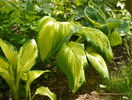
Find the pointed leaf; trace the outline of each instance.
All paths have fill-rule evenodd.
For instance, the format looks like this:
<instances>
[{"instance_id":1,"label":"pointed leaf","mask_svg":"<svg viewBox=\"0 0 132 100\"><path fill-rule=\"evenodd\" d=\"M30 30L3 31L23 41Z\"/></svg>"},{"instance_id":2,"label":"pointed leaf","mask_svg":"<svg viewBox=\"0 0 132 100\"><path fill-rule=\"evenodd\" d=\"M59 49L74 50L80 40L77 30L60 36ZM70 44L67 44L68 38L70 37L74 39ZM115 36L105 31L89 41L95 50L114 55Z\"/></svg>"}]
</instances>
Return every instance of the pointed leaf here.
<instances>
[{"instance_id":1,"label":"pointed leaf","mask_svg":"<svg viewBox=\"0 0 132 100\"><path fill-rule=\"evenodd\" d=\"M127 21L114 19L107 19L107 23L108 21L107 26L108 26L110 30L115 30L121 35L119 36L123 36L127 34L129 30L129 22Z\"/></svg>"},{"instance_id":2,"label":"pointed leaf","mask_svg":"<svg viewBox=\"0 0 132 100\"><path fill-rule=\"evenodd\" d=\"M31 83L40 76L46 72L49 72L49 70L41 71L43 70L35 70L31 71L28 72L24 73L23 72L22 78L21 76L22 80L28 81L29 80L30 80L30 84Z\"/></svg>"},{"instance_id":3,"label":"pointed leaf","mask_svg":"<svg viewBox=\"0 0 132 100\"><path fill-rule=\"evenodd\" d=\"M118 27L120 25L120 21L119 20L111 19L107 19L107 25L111 31Z\"/></svg>"},{"instance_id":4,"label":"pointed leaf","mask_svg":"<svg viewBox=\"0 0 132 100\"><path fill-rule=\"evenodd\" d=\"M4 54L9 62L9 63L13 65L13 67L16 67L17 65L17 61L18 53L14 47L9 43L8 42L1 39L0 40L0 46Z\"/></svg>"},{"instance_id":5,"label":"pointed leaf","mask_svg":"<svg viewBox=\"0 0 132 100\"><path fill-rule=\"evenodd\" d=\"M18 70L17 68L18 72L22 71L25 72L30 70L35 63L36 58L38 55L37 45L34 39L30 40L23 45L20 49L18 57Z\"/></svg>"},{"instance_id":6,"label":"pointed leaf","mask_svg":"<svg viewBox=\"0 0 132 100\"><path fill-rule=\"evenodd\" d=\"M105 78L109 79L109 75L108 71L107 66L102 56L101 57L98 53L94 52L87 52L86 54L88 58L88 59L93 67Z\"/></svg>"},{"instance_id":7,"label":"pointed leaf","mask_svg":"<svg viewBox=\"0 0 132 100\"><path fill-rule=\"evenodd\" d=\"M1 68L0 69L0 74L2 77L8 84L10 87L10 84L8 83L12 82L10 80L10 76L8 70Z\"/></svg>"},{"instance_id":8,"label":"pointed leaf","mask_svg":"<svg viewBox=\"0 0 132 100\"><path fill-rule=\"evenodd\" d=\"M5 61L7 60L2 57L0 57L0 75L9 83L10 82L9 77L10 79L8 71L9 65L7 61Z\"/></svg>"},{"instance_id":9,"label":"pointed leaf","mask_svg":"<svg viewBox=\"0 0 132 100\"><path fill-rule=\"evenodd\" d=\"M119 33L115 30L110 34L108 36L111 46L116 46L122 43L122 39Z\"/></svg>"},{"instance_id":10,"label":"pointed leaf","mask_svg":"<svg viewBox=\"0 0 132 100\"><path fill-rule=\"evenodd\" d=\"M48 56L49 56L57 50L64 42L68 40L71 35L71 27L72 23L68 22L59 22L54 19L54 18L46 16L47 17L45 17L40 20L39 29L38 27L39 31L38 38L36 39L38 39L37 43L38 41L38 46L40 51L40 55L43 62Z\"/></svg>"},{"instance_id":11,"label":"pointed leaf","mask_svg":"<svg viewBox=\"0 0 132 100\"><path fill-rule=\"evenodd\" d=\"M120 33L121 36L127 35L127 34L129 31L129 22L128 21L120 20L120 24L117 28L116 30Z\"/></svg>"},{"instance_id":12,"label":"pointed leaf","mask_svg":"<svg viewBox=\"0 0 132 100\"><path fill-rule=\"evenodd\" d=\"M89 5L89 7L86 7L84 10L85 15L88 20L89 21L95 26L99 28L100 28L104 27L100 24L105 24L106 22L105 18L103 18L105 17L101 15L102 11L100 14L100 11L96 9Z\"/></svg>"},{"instance_id":13,"label":"pointed leaf","mask_svg":"<svg viewBox=\"0 0 132 100\"><path fill-rule=\"evenodd\" d=\"M23 75L21 77L22 80L26 81L26 86L25 87L27 96L29 93L30 95L30 87L33 81L42 75L43 73L48 72L50 71L48 70L43 71L41 70L32 70L34 71L30 71L23 73Z\"/></svg>"},{"instance_id":14,"label":"pointed leaf","mask_svg":"<svg viewBox=\"0 0 132 100\"><path fill-rule=\"evenodd\" d=\"M82 37L86 39L89 44L96 50L100 53L104 55L102 56L105 56L110 62L112 60L113 56L112 50L108 39L106 35L102 32L100 30L88 27L84 28L79 31L80 35L82 35Z\"/></svg>"},{"instance_id":15,"label":"pointed leaf","mask_svg":"<svg viewBox=\"0 0 132 100\"><path fill-rule=\"evenodd\" d=\"M85 82L84 67L87 63L87 61L84 50L83 45L80 44L75 42L69 42L71 43L64 44L59 52L57 56L57 62L59 65L59 66L65 74L67 77L69 82L69 86L72 91L75 92L80 88L78 87L82 87L80 86Z\"/></svg>"},{"instance_id":16,"label":"pointed leaf","mask_svg":"<svg viewBox=\"0 0 132 100\"><path fill-rule=\"evenodd\" d=\"M5 58L4 60L4 58L0 56L0 68L7 69L8 71L9 66L8 62L7 62Z\"/></svg>"},{"instance_id":17,"label":"pointed leaf","mask_svg":"<svg viewBox=\"0 0 132 100\"><path fill-rule=\"evenodd\" d=\"M50 91L48 87L47 87L41 86L43 87L39 87L36 91L35 93L37 96L37 94L45 96L47 96L52 100L57 100L56 95Z\"/></svg>"}]
</instances>

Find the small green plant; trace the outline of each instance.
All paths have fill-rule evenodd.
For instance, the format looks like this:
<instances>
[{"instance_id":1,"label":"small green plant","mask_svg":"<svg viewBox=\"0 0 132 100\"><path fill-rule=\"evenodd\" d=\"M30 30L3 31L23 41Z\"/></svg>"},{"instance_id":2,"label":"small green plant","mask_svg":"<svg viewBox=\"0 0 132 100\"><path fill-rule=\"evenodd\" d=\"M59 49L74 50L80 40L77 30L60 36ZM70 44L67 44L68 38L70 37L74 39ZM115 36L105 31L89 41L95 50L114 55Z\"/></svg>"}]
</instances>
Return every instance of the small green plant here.
<instances>
[{"instance_id":1,"label":"small green plant","mask_svg":"<svg viewBox=\"0 0 132 100\"><path fill-rule=\"evenodd\" d=\"M132 77L132 69L131 71L132 67L132 62L129 60L125 62L123 62L119 65L115 66L119 69L117 70L115 70L111 71L111 80L107 81L105 81L104 85L106 86L105 88L111 92L119 94L122 93L122 95L120 95L120 97L125 97L123 96L127 97L127 99L131 100L132 98L132 94L131 96L132 92L132 88L131 84L132 80L131 75ZM125 100L123 98L121 99Z\"/></svg>"},{"instance_id":2,"label":"small green plant","mask_svg":"<svg viewBox=\"0 0 132 100\"><path fill-rule=\"evenodd\" d=\"M109 75L107 67L103 57L109 61L111 61L113 57L113 55L109 41L107 37L104 33L97 29L88 27L84 27L81 25L74 24L73 22L60 22L55 20L54 18L46 16L40 20L39 29L38 27L39 32L37 40L41 58L42 60L43 61L52 55L57 52L57 55L56 60L59 66L65 74L67 77L69 82L69 86L72 91L75 92L78 90L85 81L85 77L84 70L88 64L87 58L93 67L105 78L109 79ZM78 38L73 41L71 39L72 35L74 39L75 34Z\"/></svg>"},{"instance_id":3,"label":"small green plant","mask_svg":"<svg viewBox=\"0 0 132 100\"><path fill-rule=\"evenodd\" d=\"M29 100L32 100L36 94L45 95L49 96L52 100L56 100L56 96L47 88L46 87L42 87L38 88L33 98L31 98L31 94L30 87L31 83L37 78L44 73L48 71L36 70L30 70L33 66L38 55L38 52L37 45L34 39L30 40L23 45L20 49L19 52L16 50L14 46L13 46L9 43L1 39L0 40L0 46L6 58L0 56L0 74L5 80L9 86L13 95L14 99L15 100L19 100L19 94L20 80L22 79L26 81L26 87L25 85L26 91L26 95Z\"/></svg>"}]
</instances>

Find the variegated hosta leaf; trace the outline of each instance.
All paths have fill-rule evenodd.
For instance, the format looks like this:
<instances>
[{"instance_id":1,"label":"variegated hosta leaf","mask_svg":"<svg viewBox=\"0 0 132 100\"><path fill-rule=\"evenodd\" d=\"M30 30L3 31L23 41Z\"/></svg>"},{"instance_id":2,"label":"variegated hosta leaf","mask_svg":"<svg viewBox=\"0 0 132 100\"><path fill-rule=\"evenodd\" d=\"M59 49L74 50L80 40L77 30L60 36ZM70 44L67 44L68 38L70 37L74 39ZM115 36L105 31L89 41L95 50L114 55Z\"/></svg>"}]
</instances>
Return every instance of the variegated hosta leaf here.
<instances>
[{"instance_id":1,"label":"variegated hosta leaf","mask_svg":"<svg viewBox=\"0 0 132 100\"><path fill-rule=\"evenodd\" d=\"M2 78L8 83L9 87L10 85L11 80L10 82L10 76L8 70L6 69L0 68L0 76L2 76Z\"/></svg>"},{"instance_id":2,"label":"variegated hosta leaf","mask_svg":"<svg viewBox=\"0 0 132 100\"><path fill-rule=\"evenodd\" d=\"M40 87L36 90L35 95L39 94L40 95L47 96L52 100L57 100L56 96L57 95L53 93L48 89L50 88L46 87L42 86L43 87Z\"/></svg>"},{"instance_id":3,"label":"variegated hosta leaf","mask_svg":"<svg viewBox=\"0 0 132 100\"><path fill-rule=\"evenodd\" d=\"M0 46L3 52L10 64L13 64L11 65L16 68L13 69L16 69L18 56L18 53L12 45L6 41L5 41L1 39L0 40Z\"/></svg>"},{"instance_id":4,"label":"variegated hosta leaf","mask_svg":"<svg viewBox=\"0 0 132 100\"><path fill-rule=\"evenodd\" d=\"M122 39L119 33L119 31L118 33L115 29L113 32L108 35L108 36L111 46L116 46L120 44L122 44Z\"/></svg>"},{"instance_id":5,"label":"variegated hosta leaf","mask_svg":"<svg viewBox=\"0 0 132 100\"><path fill-rule=\"evenodd\" d=\"M119 20L111 19L107 19L107 24L106 24L110 30L111 31L118 27L120 25L120 21Z\"/></svg>"},{"instance_id":6,"label":"variegated hosta leaf","mask_svg":"<svg viewBox=\"0 0 132 100\"><path fill-rule=\"evenodd\" d=\"M5 58L4 60L4 58L0 56L0 68L7 69L8 71L9 65L9 64L6 60Z\"/></svg>"},{"instance_id":7,"label":"variegated hosta leaf","mask_svg":"<svg viewBox=\"0 0 132 100\"><path fill-rule=\"evenodd\" d=\"M90 22L95 26L99 28L102 28L103 26L101 25L106 23L105 17L104 19L104 16L101 15L100 11L96 9L91 6L87 7L84 9L84 11L86 17L89 21Z\"/></svg>"},{"instance_id":8,"label":"variegated hosta leaf","mask_svg":"<svg viewBox=\"0 0 132 100\"><path fill-rule=\"evenodd\" d=\"M10 78L8 70L9 66L8 62L2 57L0 57L0 75L9 83L10 82Z\"/></svg>"},{"instance_id":9,"label":"variegated hosta leaf","mask_svg":"<svg viewBox=\"0 0 132 100\"><path fill-rule=\"evenodd\" d=\"M121 36L127 35L127 34L129 31L129 22L127 21L121 20L111 19L107 19L108 24L107 24L110 29L110 30L114 30L115 29L120 35Z\"/></svg>"},{"instance_id":10,"label":"variegated hosta leaf","mask_svg":"<svg viewBox=\"0 0 132 100\"><path fill-rule=\"evenodd\" d=\"M49 70L41 71L43 70L32 70L34 71L30 71L22 74L24 75L21 76L22 80L28 81L29 80L30 80L30 84L31 83L40 76L46 72L49 72Z\"/></svg>"},{"instance_id":11,"label":"variegated hosta leaf","mask_svg":"<svg viewBox=\"0 0 132 100\"><path fill-rule=\"evenodd\" d=\"M22 74L21 79L26 81L26 86L25 87L27 96L30 92L30 86L35 79L36 79L44 73L47 72L49 72L49 70L41 71L43 70L32 70L34 71L30 71L23 73L23 76Z\"/></svg>"},{"instance_id":12,"label":"variegated hosta leaf","mask_svg":"<svg viewBox=\"0 0 132 100\"><path fill-rule=\"evenodd\" d=\"M101 53L110 61L112 60L113 56L112 50L108 39L106 35L102 32L100 30L88 27L84 27L86 28L82 28L79 32L81 36L82 34L82 37L86 39L89 44L96 50Z\"/></svg>"},{"instance_id":13,"label":"variegated hosta leaf","mask_svg":"<svg viewBox=\"0 0 132 100\"><path fill-rule=\"evenodd\" d=\"M51 54L55 52L60 46L61 45L66 41L68 40L71 35L71 29L72 23L68 22L59 22L54 19L54 18L46 16L47 17L45 17L40 20L39 29L38 27L39 31L38 38L36 39L38 39L37 43L38 41L38 46L40 51L40 55L43 62L46 58L47 57Z\"/></svg>"},{"instance_id":14,"label":"variegated hosta leaf","mask_svg":"<svg viewBox=\"0 0 132 100\"><path fill-rule=\"evenodd\" d=\"M37 45L34 39L33 39L31 40L30 40L23 45L20 49L18 56L18 67L17 71L18 73L21 72L25 72L30 70L35 63L36 57L38 56L38 52Z\"/></svg>"},{"instance_id":15,"label":"variegated hosta leaf","mask_svg":"<svg viewBox=\"0 0 132 100\"><path fill-rule=\"evenodd\" d=\"M95 52L87 52L86 54L88 58L88 59L93 67L105 78L109 79L109 75L108 71L107 66L102 56Z\"/></svg>"},{"instance_id":16,"label":"variegated hosta leaf","mask_svg":"<svg viewBox=\"0 0 132 100\"><path fill-rule=\"evenodd\" d=\"M81 88L81 85L85 82L84 67L87 63L87 61L84 50L83 45L75 42L72 42L68 43L67 44L65 43L62 47L57 56L57 62L59 65L59 66L65 74L67 77L69 82L69 86L72 91L75 92L77 91L80 86Z\"/></svg>"}]
</instances>

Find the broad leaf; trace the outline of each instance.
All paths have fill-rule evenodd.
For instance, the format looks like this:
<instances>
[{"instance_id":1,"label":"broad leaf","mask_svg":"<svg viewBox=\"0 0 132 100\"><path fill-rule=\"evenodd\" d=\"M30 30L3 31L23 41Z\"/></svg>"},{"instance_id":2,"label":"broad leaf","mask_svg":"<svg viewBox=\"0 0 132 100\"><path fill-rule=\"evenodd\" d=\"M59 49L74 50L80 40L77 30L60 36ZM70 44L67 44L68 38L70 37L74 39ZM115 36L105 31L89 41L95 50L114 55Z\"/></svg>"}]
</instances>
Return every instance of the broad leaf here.
<instances>
[{"instance_id":1,"label":"broad leaf","mask_svg":"<svg viewBox=\"0 0 132 100\"><path fill-rule=\"evenodd\" d=\"M40 70L32 70L34 71L30 71L23 73L23 76L22 74L21 79L26 81L26 86L25 87L27 96L29 94L30 96L30 87L33 81L43 74L43 73L48 72L50 71L48 70L44 71Z\"/></svg>"},{"instance_id":2,"label":"broad leaf","mask_svg":"<svg viewBox=\"0 0 132 100\"><path fill-rule=\"evenodd\" d=\"M18 67L17 71L20 72L21 71L25 72L30 70L35 63L36 57L38 56L38 52L37 45L34 39L33 39L31 40L30 40L23 45L20 49L18 56Z\"/></svg>"},{"instance_id":3,"label":"broad leaf","mask_svg":"<svg viewBox=\"0 0 132 100\"><path fill-rule=\"evenodd\" d=\"M112 50L108 39L106 35L102 32L100 30L88 27L84 27L86 28L82 28L79 32L81 36L82 34L82 37L86 39L89 44L96 50L100 53L102 53L104 57L105 56L110 62L112 60L113 56Z\"/></svg>"},{"instance_id":4,"label":"broad leaf","mask_svg":"<svg viewBox=\"0 0 132 100\"><path fill-rule=\"evenodd\" d=\"M116 30L120 33L121 36L123 36L127 34L129 30L129 22L121 20L120 19L120 24L117 28Z\"/></svg>"},{"instance_id":5,"label":"broad leaf","mask_svg":"<svg viewBox=\"0 0 132 100\"><path fill-rule=\"evenodd\" d=\"M108 19L107 18L107 23L108 21L107 26L108 26L110 30L115 30L121 35L119 36L123 36L127 34L129 30L129 22L122 20Z\"/></svg>"},{"instance_id":6,"label":"broad leaf","mask_svg":"<svg viewBox=\"0 0 132 100\"><path fill-rule=\"evenodd\" d=\"M0 56L0 68L7 69L8 71L9 65L9 64L6 60L5 58L4 60L4 58Z\"/></svg>"},{"instance_id":7,"label":"broad leaf","mask_svg":"<svg viewBox=\"0 0 132 100\"><path fill-rule=\"evenodd\" d=\"M2 77L8 84L10 87L10 81L11 83L10 79L10 76L8 70L1 68L0 69L0 74Z\"/></svg>"},{"instance_id":8,"label":"broad leaf","mask_svg":"<svg viewBox=\"0 0 132 100\"><path fill-rule=\"evenodd\" d=\"M0 75L9 83L10 82L9 77L10 79L8 71L9 65L7 61L2 57L0 57Z\"/></svg>"},{"instance_id":9,"label":"broad leaf","mask_svg":"<svg viewBox=\"0 0 132 100\"><path fill-rule=\"evenodd\" d=\"M49 70L41 71L43 70L32 70L34 71L30 71L25 73L24 72L21 78L26 81L28 81L29 79L30 83L31 83L40 76L46 72L49 72Z\"/></svg>"},{"instance_id":10,"label":"broad leaf","mask_svg":"<svg viewBox=\"0 0 132 100\"><path fill-rule=\"evenodd\" d=\"M39 29L38 27L39 31L38 38L36 39L38 39L37 43L38 41L38 46L40 51L40 55L43 62L48 56L49 56L57 50L60 46L61 45L66 41L68 40L71 35L71 29L72 23L68 22L59 22L54 19L54 18L46 16L47 17L45 17L40 20Z\"/></svg>"},{"instance_id":11,"label":"broad leaf","mask_svg":"<svg viewBox=\"0 0 132 100\"><path fill-rule=\"evenodd\" d=\"M12 64L13 67L15 67L14 70L16 68L17 64L17 61L18 53L12 45L6 41L5 41L1 39L0 40L0 46L3 52L10 64Z\"/></svg>"},{"instance_id":12,"label":"broad leaf","mask_svg":"<svg viewBox=\"0 0 132 100\"><path fill-rule=\"evenodd\" d=\"M105 18L103 18L105 17L101 15L100 11L96 9L89 5L89 7L86 7L84 11L85 15L89 22L90 22L95 26L99 28L100 28L104 27L100 24L105 24L106 22Z\"/></svg>"},{"instance_id":13,"label":"broad leaf","mask_svg":"<svg viewBox=\"0 0 132 100\"><path fill-rule=\"evenodd\" d=\"M120 25L120 21L118 20L111 19L107 19L107 24L106 24L110 30L111 31L118 27Z\"/></svg>"},{"instance_id":14,"label":"broad leaf","mask_svg":"<svg viewBox=\"0 0 132 100\"><path fill-rule=\"evenodd\" d=\"M119 33L115 30L110 34L108 36L111 46L116 46L122 43L122 39Z\"/></svg>"},{"instance_id":15,"label":"broad leaf","mask_svg":"<svg viewBox=\"0 0 132 100\"><path fill-rule=\"evenodd\" d=\"M69 82L69 86L72 91L75 92L80 88L78 87L82 87L80 86L85 82L84 67L87 63L87 61L84 50L83 45L80 44L75 42L72 42L68 43L67 44L65 43L62 47L57 56L57 62L59 65L59 66L63 72L64 72L67 77Z\"/></svg>"},{"instance_id":16,"label":"broad leaf","mask_svg":"<svg viewBox=\"0 0 132 100\"><path fill-rule=\"evenodd\" d=\"M93 67L105 78L109 79L109 75L108 71L107 66L102 56L95 52L87 52L86 54L88 58L88 59Z\"/></svg>"},{"instance_id":17,"label":"broad leaf","mask_svg":"<svg viewBox=\"0 0 132 100\"><path fill-rule=\"evenodd\" d=\"M40 95L47 96L52 100L57 100L56 95L50 91L48 87L41 86L43 87L40 87L36 90L35 95L39 94Z\"/></svg>"}]
</instances>

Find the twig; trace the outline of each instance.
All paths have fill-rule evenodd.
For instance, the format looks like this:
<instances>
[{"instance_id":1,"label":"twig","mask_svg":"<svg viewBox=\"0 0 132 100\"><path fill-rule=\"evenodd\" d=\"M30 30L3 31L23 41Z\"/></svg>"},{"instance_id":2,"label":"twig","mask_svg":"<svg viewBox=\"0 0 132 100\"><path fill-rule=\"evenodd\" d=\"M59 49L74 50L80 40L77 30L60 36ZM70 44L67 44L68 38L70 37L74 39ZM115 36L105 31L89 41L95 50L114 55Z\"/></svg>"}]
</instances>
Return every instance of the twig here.
<instances>
[{"instance_id":1,"label":"twig","mask_svg":"<svg viewBox=\"0 0 132 100\"><path fill-rule=\"evenodd\" d=\"M100 95L107 95L110 96L108 95L120 96L125 95L129 95L131 93L97 93Z\"/></svg>"}]
</instances>

